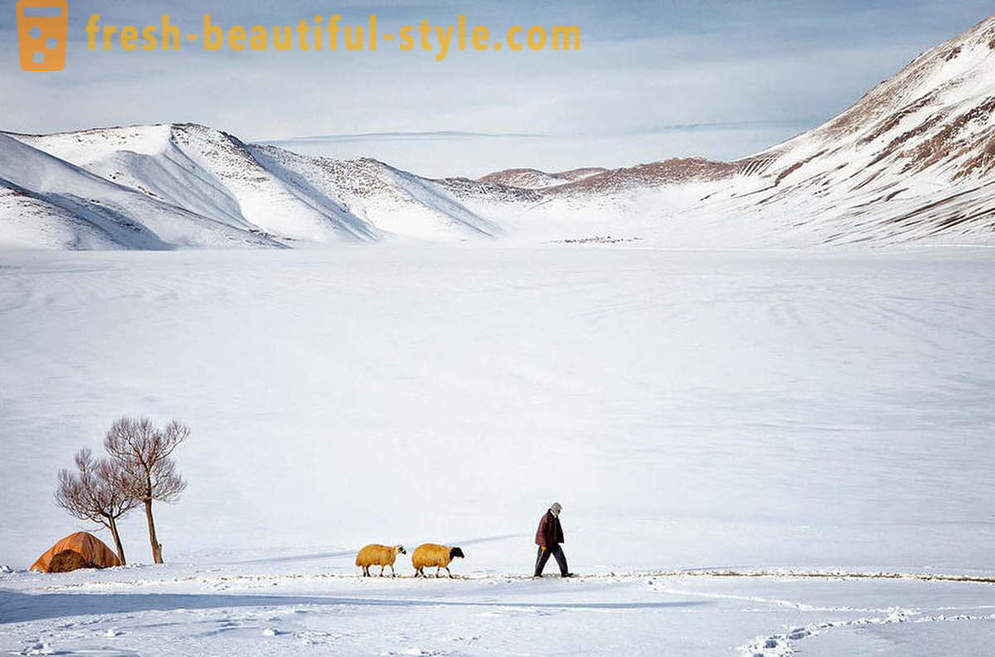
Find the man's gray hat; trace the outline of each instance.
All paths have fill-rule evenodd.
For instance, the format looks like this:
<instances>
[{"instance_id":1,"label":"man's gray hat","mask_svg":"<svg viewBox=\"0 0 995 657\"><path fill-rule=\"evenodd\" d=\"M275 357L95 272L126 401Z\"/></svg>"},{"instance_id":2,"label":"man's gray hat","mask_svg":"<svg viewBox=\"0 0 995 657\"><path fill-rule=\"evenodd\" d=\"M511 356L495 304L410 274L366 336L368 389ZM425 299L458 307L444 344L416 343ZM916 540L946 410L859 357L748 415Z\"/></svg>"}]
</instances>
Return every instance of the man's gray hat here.
<instances>
[{"instance_id":1,"label":"man's gray hat","mask_svg":"<svg viewBox=\"0 0 995 657\"><path fill-rule=\"evenodd\" d=\"M550 509L552 512L554 516L558 516L562 509L562 507L558 502L554 502L551 506Z\"/></svg>"}]
</instances>

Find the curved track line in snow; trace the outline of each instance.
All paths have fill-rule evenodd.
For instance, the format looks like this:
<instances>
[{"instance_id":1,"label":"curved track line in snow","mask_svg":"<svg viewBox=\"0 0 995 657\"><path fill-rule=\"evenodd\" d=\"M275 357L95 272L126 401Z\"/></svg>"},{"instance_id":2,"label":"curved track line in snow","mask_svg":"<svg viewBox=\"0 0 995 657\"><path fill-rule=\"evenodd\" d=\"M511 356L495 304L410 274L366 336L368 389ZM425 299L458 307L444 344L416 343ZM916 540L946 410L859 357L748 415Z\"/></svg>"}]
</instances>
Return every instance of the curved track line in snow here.
<instances>
[{"instance_id":1,"label":"curved track line in snow","mask_svg":"<svg viewBox=\"0 0 995 657\"><path fill-rule=\"evenodd\" d=\"M844 621L834 621L815 623L791 629L785 632L757 638L745 645L738 647L739 653L744 657L784 657L795 653L794 642L834 629L900 623L921 623L995 620L995 614L975 616L961 614L949 616L945 615L922 616L918 617L919 612L895 607L884 616L866 617Z\"/></svg>"},{"instance_id":2,"label":"curved track line in snow","mask_svg":"<svg viewBox=\"0 0 995 657\"><path fill-rule=\"evenodd\" d=\"M662 593L681 596L694 596L710 599L735 600L793 608L803 612L840 613L860 613L869 615L847 620L820 621L793 627L782 632L759 636L744 645L738 646L737 650L742 657L785 657L795 653L794 642L835 629L898 623L916 623L995 620L995 613L985 615L957 614L922 615L919 610L895 606L887 608L865 608L845 606L817 606L795 601L754 596L683 590L650 582L653 590ZM879 576L868 574L858 575L857 578L897 579L925 579L911 574L884 573ZM990 582L991 578L966 580L951 576L933 576L928 580ZM974 609L989 609L988 604Z\"/></svg>"}]
</instances>

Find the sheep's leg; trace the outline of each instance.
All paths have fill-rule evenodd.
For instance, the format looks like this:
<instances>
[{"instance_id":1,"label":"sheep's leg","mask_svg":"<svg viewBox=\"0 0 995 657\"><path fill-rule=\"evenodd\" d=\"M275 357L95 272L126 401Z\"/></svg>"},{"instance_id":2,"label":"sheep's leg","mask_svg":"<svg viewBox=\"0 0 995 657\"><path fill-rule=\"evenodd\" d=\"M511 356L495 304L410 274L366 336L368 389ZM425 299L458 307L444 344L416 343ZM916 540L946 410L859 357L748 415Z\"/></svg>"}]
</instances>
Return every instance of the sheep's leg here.
<instances>
[{"instance_id":1,"label":"sheep's leg","mask_svg":"<svg viewBox=\"0 0 995 657\"><path fill-rule=\"evenodd\" d=\"M437 567L437 571L435 577L437 578L440 576L441 568L442 567Z\"/></svg>"},{"instance_id":2,"label":"sheep's leg","mask_svg":"<svg viewBox=\"0 0 995 657\"><path fill-rule=\"evenodd\" d=\"M445 568L447 571L449 578L453 578L453 576L447 565Z\"/></svg>"},{"instance_id":3,"label":"sheep's leg","mask_svg":"<svg viewBox=\"0 0 995 657\"><path fill-rule=\"evenodd\" d=\"M393 564L390 564L391 570L392 572L391 576L392 578L396 577L396 572Z\"/></svg>"}]
</instances>

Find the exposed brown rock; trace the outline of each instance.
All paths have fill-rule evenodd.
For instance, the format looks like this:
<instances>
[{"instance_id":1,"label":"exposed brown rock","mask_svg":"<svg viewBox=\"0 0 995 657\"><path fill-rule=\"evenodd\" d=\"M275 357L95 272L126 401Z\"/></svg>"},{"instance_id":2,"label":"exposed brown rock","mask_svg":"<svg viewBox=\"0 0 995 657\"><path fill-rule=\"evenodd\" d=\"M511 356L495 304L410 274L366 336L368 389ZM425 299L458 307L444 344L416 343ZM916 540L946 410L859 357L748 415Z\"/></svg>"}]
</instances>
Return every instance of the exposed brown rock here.
<instances>
[{"instance_id":1,"label":"exposed brown rock","mask_svg":"<svg viewBox=\"0 0 995 657\"><path fill-rule=\"evenodd\" d=\"M565 171L552 173L530 168L517 168L504 170L485 175L479 179L481 182L497 184L525 189L541 189L569 183L606 172L607 169L599 167L585 167Z\"/></svg>"},{"instance_id":2,"label":"exposed brown rock","mask_svg":"<svg viewBox=\"0 0 995 657\"><path fill-rule=\"evenodd\" d=\"M700 181L710 181L733 177L739 168L737 164L709 160L702 158L677 158L664 161L638 165L631 167L616 169L548 190L557 193L592 192L608 192L622 189L637 185L652 186Z\"/></svg>"}]
</instances>

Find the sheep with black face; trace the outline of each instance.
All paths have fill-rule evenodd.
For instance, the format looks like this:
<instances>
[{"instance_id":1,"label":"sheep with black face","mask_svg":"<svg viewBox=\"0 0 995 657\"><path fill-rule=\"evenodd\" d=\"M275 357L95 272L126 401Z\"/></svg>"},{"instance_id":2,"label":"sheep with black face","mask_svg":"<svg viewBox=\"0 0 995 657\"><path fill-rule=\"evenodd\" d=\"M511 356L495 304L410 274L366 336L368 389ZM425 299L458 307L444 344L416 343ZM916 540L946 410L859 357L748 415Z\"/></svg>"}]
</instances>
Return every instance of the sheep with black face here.
<instances>
[{"instance_id":1,"label":"sheep with black face","mask_svg":"<svg viewBox=\"0 0 995 657\"><path fill-rule=\"evenodd\" d=\"M415 576L426 576L423 570L426 567L437 567L436 578L440 573L441 569L445 569L450 578L454 577L448 567L454 558L465 558L462 548L428 543L419 546L412 554L412 564L416 572Z\"/></svg>"}]
</instances>

